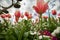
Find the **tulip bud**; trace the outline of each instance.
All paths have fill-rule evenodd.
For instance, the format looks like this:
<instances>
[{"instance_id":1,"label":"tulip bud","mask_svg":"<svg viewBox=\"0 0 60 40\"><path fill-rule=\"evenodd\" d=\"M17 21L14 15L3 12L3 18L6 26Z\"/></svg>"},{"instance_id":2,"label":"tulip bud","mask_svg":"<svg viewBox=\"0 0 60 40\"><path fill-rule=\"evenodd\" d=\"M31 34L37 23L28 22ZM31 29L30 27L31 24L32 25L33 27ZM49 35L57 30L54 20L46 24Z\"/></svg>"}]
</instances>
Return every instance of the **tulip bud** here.
<instances>
[{"instance_id":1,"label":"tulip bud","mask_svg":"<svg viewBox=\"0 0 60 40\"><path fill-rule=\"evenodd\" d=\"M17 23L19 19L19 18L21 15L20 11L16 11L15 14L15 19Z\"/></svg>"},{"instance_id":2,"label":"tulip bud","mask_svg":"<svg viewBox=\"0 0 60 40\"><path fill-rule=\"evenodd\" d=\"M11 18L11 15L9 14L4 15L9 18Z\"/></svg>"},{"instance_id":3,"label":"tulip bud","mask_svg":"<svg viewBox=\"0 0 60 40\"><path fill-rule=\"evenodd\" d=\"M4 18L6 17L5 14L2 14L1 17Z\"/></svg>"},{"instance_id":4,"label":"tulip bud","mask_svg":"<svg viewBox=\"0 0 60 40\"><path fill-rule=\"evenodd\" d=\"M55 15L57 14L56 10L52 10L52 14Z\"/></svg>"},{"instance_id":5,"label":"tulip bud","mask_svg":"<svg viewBox=\"0 0 60 40\"><path fill-rule=\"evenodd\" d=\"M21 14L21 18L25 17L23 16L25 15Z\"/></svg>"},{"instance_id":6,"label":"tulip bud","mask_svg":"<svg viewBox=\"0 0 60 40\"><path fill-rule=\"evenodd\" d=\"M16 11L15 13L15 17L19 17L18 18L21 16L20 11Z\"/></svg>"}]
</instances>

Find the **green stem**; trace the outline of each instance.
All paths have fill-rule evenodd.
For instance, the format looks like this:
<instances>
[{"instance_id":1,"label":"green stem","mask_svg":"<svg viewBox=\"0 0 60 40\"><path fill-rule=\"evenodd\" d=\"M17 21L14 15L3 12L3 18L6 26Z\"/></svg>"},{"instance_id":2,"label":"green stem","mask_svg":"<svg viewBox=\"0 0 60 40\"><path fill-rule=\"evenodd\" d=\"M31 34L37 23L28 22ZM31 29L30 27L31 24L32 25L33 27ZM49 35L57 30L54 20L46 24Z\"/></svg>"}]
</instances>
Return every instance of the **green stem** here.
<instances>
[{"instance_id":1,"label":"green stem","mask_svg":"<svg viewBox=\"0 0 60 40\"><path fill-rule=\"evenodd\" d=\"M41 26L41 28L42 28L42 14L40 15L40 26ZM42 30L42 29L41 30Z\"/></svg>"},{"instance_id":2,"label":"green stem","mask_svg":"<svg viewBox=\"0 0 60 40\"><path fill-rule=\"evenodd\" d=\"M50 26L50 12L49 15L49 19L48 17L49 23L49 28ZM49 11L49 10L48 9L48 11Z\"/></svg>"},{"instance_id":3,"label":"green stem","mask_svg":"<svg viewBox=\"0 0 60 40\"><path fill-rule=\"evenodd\" d=\"M59 24L60 22L60 17L59 19Z\"/></svg>"},{"instance_id":4,"label":"green stem","mask_svg":"<svg viewBox=\"0 0 60 40\"><path fill-rule=\"evenodd\" d=\"M42 13L40 16L40 27L42 31L43 31L42 22ZM42 34L42 40L45 39L43 37L43 33Z\"/></svg>"}]
</instances>

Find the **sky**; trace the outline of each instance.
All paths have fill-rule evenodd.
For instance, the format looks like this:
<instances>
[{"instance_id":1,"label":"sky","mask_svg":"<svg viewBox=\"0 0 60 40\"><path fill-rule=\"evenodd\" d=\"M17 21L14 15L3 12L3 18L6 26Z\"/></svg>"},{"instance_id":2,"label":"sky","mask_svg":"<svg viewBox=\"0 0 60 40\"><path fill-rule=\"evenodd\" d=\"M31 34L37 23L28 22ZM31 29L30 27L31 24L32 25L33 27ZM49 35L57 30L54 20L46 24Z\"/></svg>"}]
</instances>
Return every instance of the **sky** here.
<instances>
[{"instance_id":1,"label":"sky","mask_svg":"<svg viewBox=\"0 0 60 40\"><path fill-rule=\"evenodd\" d=\"M28 11L32 13L33 13L34 10L33 10L32 6L36 4L36 0L23 0L19 3L21 4L21 8L19 10L22 12ZM60 9L60 8L57 8L60 6L59 2L60 0L50 0L50 4L49 5L51 10L54 9L56 9L59 13ZM11 5L11 0L0 0L0 5L6 6L6 7L10 5ZM12 8L9 9L9 12L12 13L16 10L13 6ZM52 7L55 3L55 5L52 9ZM45 0L46 3L48 0ZM15 0L14 0L15 2L17 1ZM56 2L51 2L54 1ZM1 8L1 7L0 6L0 8Z\"/></svg>"},{"instance_id":2,"label":"sky","mask_svg":"<svg viewBox=\"0 0 60 40\"><path fill-rule=\"evenodd\" d=\"M23 13L26 11L30 12L30 14L31 12L34 17L37 15L35 15L36 13L34 9L32 8L34 4L35 5L36 5L36 1L38 0L23 0L20 2L21 8L17 9L13 7L12 7L9 9L8 10L11 15L15 15L14 14L16 10L20 10L22 14ZM60 0L51 0L50 1L49 4L48 3L49 7L50 10L49 10L51 14L51 10L55 9L57 10L57 13L60 13L60 3L59 5ZM7 7L7 6L11 5L11 0L0 0L0 5ZM42 15L48 15L48 10L47 12ZM49 0L44 0L45 2L49 1ZM13 1L16 2L16 0ZM2 9L1 6L0 9Z\"/></svg>"}]
</instances>

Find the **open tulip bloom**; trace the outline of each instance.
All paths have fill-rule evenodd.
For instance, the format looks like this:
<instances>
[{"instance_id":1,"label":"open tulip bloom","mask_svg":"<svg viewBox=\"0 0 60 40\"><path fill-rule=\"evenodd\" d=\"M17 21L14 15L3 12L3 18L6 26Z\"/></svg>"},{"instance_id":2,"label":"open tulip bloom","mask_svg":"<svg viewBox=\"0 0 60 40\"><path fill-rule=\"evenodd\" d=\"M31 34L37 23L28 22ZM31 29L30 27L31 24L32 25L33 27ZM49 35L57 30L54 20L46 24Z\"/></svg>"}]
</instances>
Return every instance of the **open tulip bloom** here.
<instances>
[{"instance_id":1,"label":"open tulip bloom","mask_svg":"<svg viewBox=\"0 0 60 40\"><path fill-rule=\"evenodd\" d=\"M48 3L44 2L44 0L37 0L37 4L38 5L34 6L33 7L38 14L43 14L45 11L46 13L46 11L48 8Z\"/></svg>"}]
</instances>

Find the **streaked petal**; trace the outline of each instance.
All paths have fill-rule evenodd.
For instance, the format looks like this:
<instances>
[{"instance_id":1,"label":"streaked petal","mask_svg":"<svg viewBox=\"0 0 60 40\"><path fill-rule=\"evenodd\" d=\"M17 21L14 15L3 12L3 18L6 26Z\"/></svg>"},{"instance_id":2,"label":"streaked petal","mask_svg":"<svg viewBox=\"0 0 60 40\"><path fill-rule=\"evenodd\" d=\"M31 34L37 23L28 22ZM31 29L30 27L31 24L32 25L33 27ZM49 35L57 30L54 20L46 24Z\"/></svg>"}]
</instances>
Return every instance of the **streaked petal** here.
<instances>
[{"instance_id":1,"label":"streaked petal","mask_svg":"<svg viewBox=\"0 0 60 40\"><path fill-rule=\"evenodd\" d=\"M36 6L33 6L33 7L38 14L39 10Z\"/></svg>"}]
</instances>

